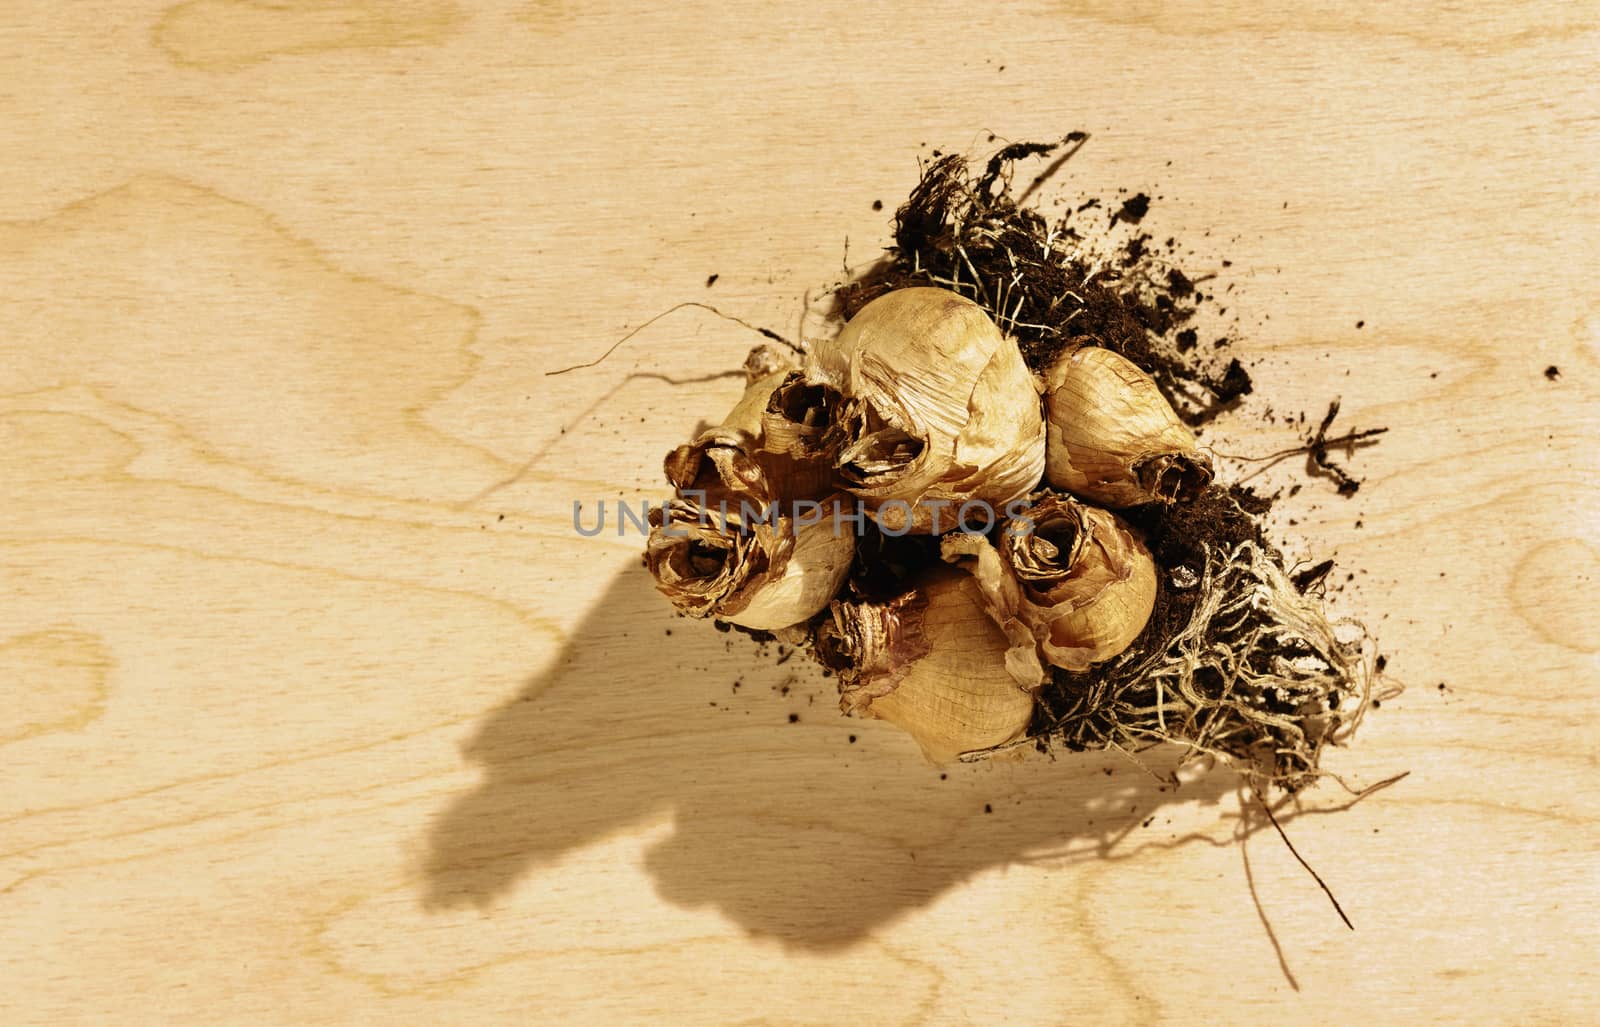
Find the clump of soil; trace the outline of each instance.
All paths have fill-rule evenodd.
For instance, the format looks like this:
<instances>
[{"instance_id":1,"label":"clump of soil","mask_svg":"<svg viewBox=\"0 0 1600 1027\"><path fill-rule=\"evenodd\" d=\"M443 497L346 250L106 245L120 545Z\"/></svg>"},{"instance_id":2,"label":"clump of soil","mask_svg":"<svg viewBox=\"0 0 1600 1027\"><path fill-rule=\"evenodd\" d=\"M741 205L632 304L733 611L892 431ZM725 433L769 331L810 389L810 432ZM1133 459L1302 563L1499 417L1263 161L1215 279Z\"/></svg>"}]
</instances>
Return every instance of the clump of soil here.
<instances>
[{"instance_id":1,"label":"clump of soil","mask_svg":"<svg viewBox=\"0 0 1600 1027\"><path fill-rule=\"evenodd\" d=\"M1321 614L1319 589L1332 564L1327 560L1291 578L1263 526L1272 501L1237 485L1215 484L1184 505L1156 504L1118 512L1142 532L1158 566L1159 591L1155 610L1141 637L1123 655L1081 674L1058 669L1040 696L1027 741L1043 749L1138 748L1169 740L1228 761L1261 783L1295 790L1318 778L1321 749L1352 731L1366 710L1377 665L1375 645L1359 624L1331 625ZM1018 344L1029 367L1040 373L1062 353L1088 343L1113 349L1150 374L1185 421L1197 426L1240 404L1254 386L1239 360L1225 354L1231 338L1201 346L1195 317L1207 299L1196 281L1153 251L1149 234L1136 233L1109 251L1105 245L1105 214L1096 200L1083 203L1054 220L1025 203L1038 179L1018 197L1011 186L1017 161L1081 145L1086 136L1076 132L1058 144L1015 144L998 151L979 171L958 155L938 156L894 217L894 245L875 267L835 291L835 313L846 320L869 301L895 288L937 284L977 301ZM936 540L869 534L862 539L851 590L862 596L894 594L920 567L940 562ZM1382 428L1329 439L1337 402L1304 447L1308 470L1352 495L1360 483L1328 456L1335 444L1369 444ZM1150 210L1150 196L1140 193L1119 204L1109 223L1138 226Z\"/></svg>"}]
</instances>

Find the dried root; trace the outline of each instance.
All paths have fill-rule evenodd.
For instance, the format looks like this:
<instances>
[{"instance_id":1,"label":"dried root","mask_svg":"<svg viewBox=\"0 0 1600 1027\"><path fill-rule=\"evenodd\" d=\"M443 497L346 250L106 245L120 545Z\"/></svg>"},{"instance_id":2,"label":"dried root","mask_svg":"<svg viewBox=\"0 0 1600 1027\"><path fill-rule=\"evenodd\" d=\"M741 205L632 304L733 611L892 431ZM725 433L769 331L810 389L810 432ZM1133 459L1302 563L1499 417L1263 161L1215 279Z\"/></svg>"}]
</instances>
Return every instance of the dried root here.
<instances>
[{"instance_id":1,"label":"dried root","mask_svg":"<svg viewBox=\"0 0 1600 1027\"><path fill-rule=\"evenodd\" d=\"M1188 617L1172 619L1153 637L1091 673L1062 678L1028 738L1042 748L1055 741L1074 751L1115 747L1134 749L1153 743L1176 742L1194 754L1216 756L1245 773L1259 789L1272 785L1295 791L1317 777L1323 747L1343 741L1356 727L1370 704L1377 650L1365 627L1351 620L1329 621L1317 599L1297 591L1274 551L1247 540L1226 553L1210 548ZM966 755L968 760L985 758L993 750Z\"/></svg>"}]
</instances>

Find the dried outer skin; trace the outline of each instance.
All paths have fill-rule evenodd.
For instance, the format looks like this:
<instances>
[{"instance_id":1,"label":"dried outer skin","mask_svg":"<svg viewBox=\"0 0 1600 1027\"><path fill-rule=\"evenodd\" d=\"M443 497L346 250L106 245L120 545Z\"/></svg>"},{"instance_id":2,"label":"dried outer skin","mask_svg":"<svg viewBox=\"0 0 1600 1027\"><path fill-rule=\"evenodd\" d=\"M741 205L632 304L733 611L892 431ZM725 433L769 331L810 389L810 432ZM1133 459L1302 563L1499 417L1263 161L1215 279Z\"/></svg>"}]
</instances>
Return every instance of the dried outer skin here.
<instances>
[{"instance_id":1,"label":"dried outer skin","mask_svg":"<svg viewBox=\"0 0 1600 1027\"><path fill-rule=\"evenodd\" d=\"M784 563L771 565L777 574L746 594L745 606L725 619L752 629L775 630L803 622L825 609L844 583L854 557L856 536L851 524L842 525L832 516L836 511L852 512L854 504L847 496L836 495L822 502L826 514L822 521L798 529Z\"/></svg>"},{"instance_id":2,"label":"dried outer skin","mask_svg":"<svg viewBox=\"0 0 1600 1027\"><path fill-rule=\"evenodd\" d=\"M778 630L804 621L826 608L843 583L854 555L855 533L836 529L832 514L797 530L792 518L724 524L721 518L684 499L674 499L664 508L650 510L651 531L646 548L646 564L661 591L681 613L695 617L715 617L756 630ZM832 511L835 500L848 510L846 496L822 503L825 510Z\"/></svg>"},{"instance_id":3,"label":"dried outer skin","mask_svg":"<svg viewBox=\"0 0 1600 1027\"><path fill-rule=\"evenodd\" d=\"M912 735L930 761L939 764L955 761L962 753L1003 744L1023 737L1032 717L1034 698L1016 684L1004 663L1008 640L984 614L984 600L974 581L962 572L935 567L916 589L888 603L834 602L832 621L819 631L819 651L839 675L842 710L857 715L890 721Z\"/></svg>"},{"instance_id":4,"label":"dried outer skin","mask_svg":"<svg viewBox=\"0 0 1600 1027\"><path fill-rule=\"evenodd\" d=\"M747 355L743 367L748 385L777 373L791 371L795 365L786 353L769 344L764 343L753 347Z\"/></svg>"},{"instance_id":5,"label":"dried outer skin","mask_svg":"<svg viewBox=\"0 0 1600 1027\"><path fill-rule=\"evenodd\" d=\"M1062 355L1044 374L1047 445L1045 478L1050 484L1111 507L1127 507L1155 501L1188 501L1211 481L1211 459L1198 450L1194 434L1175 413L1153 380L1129 360L1103 347L1085 346Z\"/></svg>"},{"instance_id":6,"label":"dried outer skin","mask_svg":"<svg viewBox=\"0 0 1600 1027\"><path fill-rule=\"evenodd\" d=\"M838 419L844 398L830 386L807 381L804 372L793 371L783 377L771 393L762 416L762 448L768 453L785 455L798 460L833 463L844 443L844 430Z\"/></svg>"},{"instance_id":7,"label":"dried outer skin","mask_svg":"<svg viewBox=\"0 0 1600 1027\"><path fill-rule=\"evenodd\" d=\"M800 459L784 453L768 452L763 445L763 418L774 389L787 378L793 368L784 367L751 381L741 399L721 424L705 430L688 443L674 448L664 460L664 474L680 495L703 492L707 504L714 508L726 501L735 509L741 499L759 503L814 499L833 491L834 470L824 459Z\"/></svg>"},{"instance_id":8,"label":"dried outer skin","mask_svg":"<svg viewBox=\"0 0 1600 1027\"><path fill-rule=\"evenodd\" d=\"M785 559L786 540L773 537L760 524L749 534L727 531L695 504L683 499L673 499L664 507L649 511L650 530L645 553L646 564L661 591L680 612L693 617L724 616L746 605L743 594L754 583L769 575L772 555Z\"/></svg>"},{"instance_id":9,"label":"dried outer skin","mask_svg":"<svg viewBox=\"0 0 1600 1027\"><path fill-rule=\"evenodd\" d=\"M997 511L1035 488L1044 470L1045 436L1036 383L1013 340L1005 336L978 305L956 293L936 288L907 288L886 293L864 306L834 339L817 346L806 380L829 386L847 398L837 418L847 435L836 461L844 486L864 500L880 524L889 532L932 532L936 503L947 503L939 515L943 525L953 525L961 503L979 499Z\"/></svg>"},{"instance_id":10,"label":"dried outer skin","mask_svg":"<svg viewBox=\"0 0 1600 1027\"><path fill-rule=\"evenodd\" d=\"M1044 663L1077 672L1122 653L1144 629L1156 602L1157 580L1154 560L1135 532L1113 514L1062 495L1040 493L1032 497L1026 515L1001 524L998 547L982 535L954 533L940 543L944 559L967 566L982 590L986 612L1012 643L1006 662L1018 682L1034 688L1047 680Z\"/></svg>"}]
</instances>

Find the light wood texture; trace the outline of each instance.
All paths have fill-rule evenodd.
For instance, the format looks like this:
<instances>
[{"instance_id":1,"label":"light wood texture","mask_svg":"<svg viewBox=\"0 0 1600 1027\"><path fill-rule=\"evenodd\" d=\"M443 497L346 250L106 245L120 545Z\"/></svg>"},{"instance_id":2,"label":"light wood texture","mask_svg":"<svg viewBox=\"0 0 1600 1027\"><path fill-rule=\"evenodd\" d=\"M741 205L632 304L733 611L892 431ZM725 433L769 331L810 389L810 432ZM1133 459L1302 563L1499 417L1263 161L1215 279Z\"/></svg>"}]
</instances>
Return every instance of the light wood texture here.
<instances>
[{"instance_id":1,"label":"light wood texture","mask_svg":"<svg viewBox=\"0 0 1600 1027\"><path fill-rule=\"evenodd\" d=\"M674 4L623 10L571 2L13 0L0 16L0 1019L7 1023L676 1022L1595 1022L1600 925L1600 663L1600 248L1597 4L1047 2L1003 11L982 5ZM891 727L839 719L827 683L805 666L672 617L638 566L639 539L573 535L571 501L660 496L660 454L731 403L750 334L693 308L664 319L596 369L548 379L674 303L695 298L792 335L806 294L885 245L888 219L927 153L1074 130L1095 135L1052 186L1056 195L1158 194L1146 229L1181 240L1192 272L1216 270L1266 407L1314 416L1340 394L1347 423L1392 428L1356 465L1368 484L1349 501L1313 484L1281 506L1281 538L1295 557L1334 553L1355 577L1332 604L1373 624L1406 691L1328 763L1358 783L1409 769L1410 778L1344 813L1295 816L1286 827L1350 912L1352 934L1270 831L1242 842L1237 782L1219 770L1171 793L1114 754L932 771ZM1294 430L1241 415L1207 437L1228 453L1263 453L1293 442ZM1341 804L1332 785L1306 796L1307 813Z\"/></svg>"}]
</instances>

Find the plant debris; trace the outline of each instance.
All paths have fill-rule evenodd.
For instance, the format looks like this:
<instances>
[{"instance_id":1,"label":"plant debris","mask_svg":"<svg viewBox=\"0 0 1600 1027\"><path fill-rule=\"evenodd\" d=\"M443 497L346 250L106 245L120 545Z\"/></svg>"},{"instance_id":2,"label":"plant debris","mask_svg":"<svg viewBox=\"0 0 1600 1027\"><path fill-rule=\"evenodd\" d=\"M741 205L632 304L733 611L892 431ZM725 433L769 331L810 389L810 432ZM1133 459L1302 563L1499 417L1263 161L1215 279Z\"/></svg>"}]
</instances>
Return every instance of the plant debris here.
<instances>
[{"instance_id":1,"label":"plant debris","mask_svg":"<svg viewBox=\"0 0 1600 1027\"><path fill-rule=\"evenodd\" d=\"M1302 445L1285 449L1263 457L1241 458L1246 462L1264 463L1263 471L1288 457L1303 454L1308 455L1307 472L1310 476L1330 479L1335 483L1337 493L1347 498L1358 492L1362 482L1352 476L1340 465L1333 462L1328 454L1331 449L1343 449L1346 454L1353 455L1356 450L1375 444L1378 437L1386 433L1388 428L1354 430L1332 438L1327 434L1340 409L1340 400L1335 397L1318 426L1307 435Z\"/></svg>"},{"instance_id":2,"label":"plant debris","mask_svg":"<svg viewBox=\"0 0 1600 1027\"><path fill-rule=\"evenodd\" d=\"M1353 451L1356 447L1370 444L1377 436L1386 432L1387 428L1382 428L1351 432L1333 439L1327 437L1328 430L1339 412L1340 400L1334 399L1329 405L1327 412L1314 433L1308 440L1305 448L1310 458L1310 468L1313 473L1325 475L1336 482L1338 495L1349 497L1359 490L1361 482L1351 477L1345 469L1331 460L1328 455L1329 448L1342 445L1347 451Z\"/></svg>"}]
</instances>

